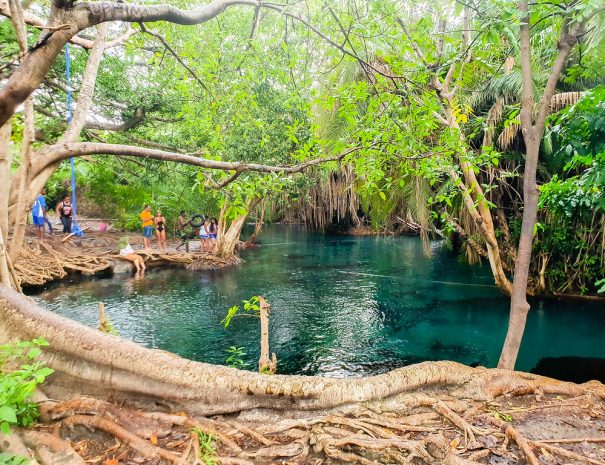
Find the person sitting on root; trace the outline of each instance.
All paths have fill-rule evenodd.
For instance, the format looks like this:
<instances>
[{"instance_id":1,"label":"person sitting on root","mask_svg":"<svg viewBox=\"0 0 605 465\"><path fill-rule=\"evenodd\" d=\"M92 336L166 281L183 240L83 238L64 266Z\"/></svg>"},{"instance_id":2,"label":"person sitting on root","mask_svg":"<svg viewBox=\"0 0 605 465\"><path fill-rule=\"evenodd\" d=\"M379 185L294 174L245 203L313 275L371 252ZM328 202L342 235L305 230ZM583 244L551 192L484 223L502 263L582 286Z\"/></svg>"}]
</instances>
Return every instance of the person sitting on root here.
<instances>
[{"instance_id":1,"label":"person sitting on root","mask_svg":"<svg viewBox=\"0 0 605 465\"><path fill-rule=\"evenodd\" d=\"M208 230L208 223L206 219L204 218L199 230L200 246L200 252L203 253L208 252L210 236Z\"/></svg>"},{"instance_id":2,"label":"person sitting on root","mask_svg":"<svg viewBox=\"0 0 605 465\"><path fill-rule=\"evenodd\" d=\"M144 260L142 257L135 253L129 242L129 236L125 236L120 239L119 246L120 250L119 254L121 258L133 262L136 268L137 273L144 272L146 268Z\"/></svg>"}]
</instances>

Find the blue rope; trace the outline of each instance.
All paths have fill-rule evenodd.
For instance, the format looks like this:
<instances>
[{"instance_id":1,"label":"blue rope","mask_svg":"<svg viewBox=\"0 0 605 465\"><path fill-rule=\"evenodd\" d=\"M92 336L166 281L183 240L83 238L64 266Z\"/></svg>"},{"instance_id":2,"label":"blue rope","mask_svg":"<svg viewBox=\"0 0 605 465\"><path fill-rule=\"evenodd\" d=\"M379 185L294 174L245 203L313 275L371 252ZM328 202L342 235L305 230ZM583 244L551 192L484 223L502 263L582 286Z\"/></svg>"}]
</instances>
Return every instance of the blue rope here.
<instances>
[{"instance_id":1,"label":"blue rope","mask_svg":"<svg viewBox=\"0 0 605 465\"><path fill-rule=\"evenodd\" d=\"M83 232L77 223L77 216L76 191L75 162L73 157L70 158L71 176L72 202L73 216L72 233L76 236L81 237L83 236ZM70 81L70 65L69 44L65 44L66 77L67 85L67 123L70 124L72 120L72 101Z\"/></svg>"}]
</instances>

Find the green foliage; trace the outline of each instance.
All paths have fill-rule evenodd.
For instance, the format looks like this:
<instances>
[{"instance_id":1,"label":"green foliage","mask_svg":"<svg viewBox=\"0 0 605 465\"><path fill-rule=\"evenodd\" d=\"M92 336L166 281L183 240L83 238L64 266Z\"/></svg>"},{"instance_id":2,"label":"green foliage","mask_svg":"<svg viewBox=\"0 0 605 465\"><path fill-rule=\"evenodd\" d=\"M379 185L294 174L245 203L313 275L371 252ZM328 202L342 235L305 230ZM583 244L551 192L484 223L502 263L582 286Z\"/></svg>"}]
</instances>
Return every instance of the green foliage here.
<instances>
[{"instance_id":1,"label":"green foliage","mask_svg":"<svg viewBox=\"0 0 605 465\"><path fill-rule=\"evenodd\" d=\"M226 360L227 366L234 368L241 369L245 366L245 362L243 358L246 354L243 347L231 346L225 351L229 354Z\"/></svg>"},{"instance_id":2,"label":"green foliage","mask_svg":"<svg viewBox=\"0 0 605 465\"><path fill-rule=\"evenodd\" d=\"M219 439L214 435L206 433L197 427L196 427L191 430L197 437L199 448L199 454L198 459L205 465L216 465L220 464L216 450Z\"/></svg>"},{"instance_id":3,"label":"green foliage","mask_svg":"<svg viewBox=\"0 0 605 465\"><path fill-rule=\"evenodd\" d=\"M581 293L597 290L604 266L602 241L599 237L600 229L594 226L605 210L605 87L601 86L588 92L574 105L553 116L550 129L546 136L553 149L546 159L549 169L555 172L549 180L540 186L539 206L541 210L540 228L534 250L549 257L547 276L551 287L560 291L566 289L576 289Z\"/></svg>"},{"instance_id":4,"label":"green foliage","mask_svg":"<svg viewBox=\"0 0 605 465\"><path fill-rule=\"evenodd\" d=\"M253 316L258 317L260 313L259 298L258 296L254 296L249 299L242 301L243 305L243 313L239 306L235 305L230 308L225 318L221 322L225 329L228 327L234 317L243 316Z\"/></svg>"},{"instance_id":5,"label":"green foliage","mask_svg":"<svg viewBox=\"0 0 605 465\"><path fill-rule=\"evenodd\" d=\"M22 341L11 344L0 345L0 431L7 433L12 425L28 426L34 423L39 414L37 404L31 402L31 398L37 386L43 383L54 370L44 366L43 362L35 361L41 353L41 348L49 345L42 337L31 341Z\"/></svg>"},{"instance_id":6,"label":"green foliage","mask_svg":"<svg viewBox=\"0 0 605 465\"><path fill-rule=\"evenodd\" d=\"M273 375L274 373L272 371L270 366L263 366L260 370L260 374L267 375Z\"/></svg>"}]
</instances>

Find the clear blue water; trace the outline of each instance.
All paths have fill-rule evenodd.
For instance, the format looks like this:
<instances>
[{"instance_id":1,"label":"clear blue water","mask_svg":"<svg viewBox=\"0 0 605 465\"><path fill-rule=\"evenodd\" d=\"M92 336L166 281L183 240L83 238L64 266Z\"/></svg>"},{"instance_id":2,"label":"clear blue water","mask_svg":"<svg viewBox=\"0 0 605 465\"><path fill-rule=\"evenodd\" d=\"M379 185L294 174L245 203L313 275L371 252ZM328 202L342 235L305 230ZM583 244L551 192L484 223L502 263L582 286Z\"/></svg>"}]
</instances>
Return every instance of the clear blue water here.
<instances>
[{"instance_id":1,"label":"clear blue water","mask_svg":"<svg viewBox=\"0 0 605 465\"><path fill-rule=\"evenodd\" d=\"M149 347L165 349L190 359L223 365L227 356L226 349L234 345L244 347L249 369L256 369L259 334L258 319L238 318L225 330L220 324L229 307L255 295L264 295L271 302L270 349L278 354L278 372L290 374L314 374L339 377L375 374L419 361L446 359L492 367L496 365L508 322L509 302L495 289L488 265L471 267L462 263L440 242L432 242L432 257L425 258L419 238L355 237L330 236L308 232L303 227L275 225L264 228L260 248L246 252L242 266L219 271L153 270L140 279L123 275L74 283L62 282L35 296L36 300L49 309L90 326L98 326L98 302L104 302L107 312L121 336ZM605 309L603 304L554 301L533 302L517 368L529 372L542 357L572 356L605 358Z\"/></svg>"}]
</instances>

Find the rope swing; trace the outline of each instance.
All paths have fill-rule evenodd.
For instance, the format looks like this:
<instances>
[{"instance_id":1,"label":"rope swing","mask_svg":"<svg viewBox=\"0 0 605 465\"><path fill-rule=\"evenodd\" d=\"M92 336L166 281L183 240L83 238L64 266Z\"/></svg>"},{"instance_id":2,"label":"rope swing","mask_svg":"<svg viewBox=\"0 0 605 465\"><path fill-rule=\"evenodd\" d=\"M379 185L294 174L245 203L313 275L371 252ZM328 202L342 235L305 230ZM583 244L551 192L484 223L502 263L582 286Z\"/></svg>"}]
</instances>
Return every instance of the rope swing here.
<instances>
[{"instance_id":1,"label":"rope swing","mask_svg":"<svg viewBox=\"0 0 605 465\"><path fill-rule=\"evenodd\" d=\"M74 157L70 157L71 177L72 203L73 213L72 234L78 237L82 237L84 234L82 230L77 223L77 219L76 191L75 162ZM68 42L65 46L65 57L66 67L65 67L67 87L67 121L68 125L71 124L72 118L72 103L70 79L70 63L69 46Z\"/></svg>"}]
</instances>

